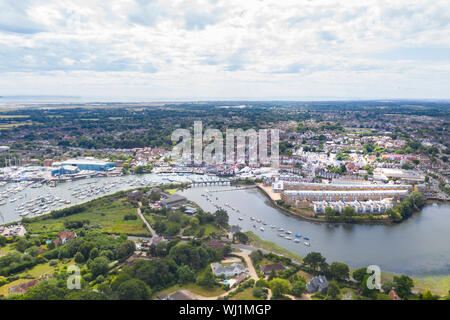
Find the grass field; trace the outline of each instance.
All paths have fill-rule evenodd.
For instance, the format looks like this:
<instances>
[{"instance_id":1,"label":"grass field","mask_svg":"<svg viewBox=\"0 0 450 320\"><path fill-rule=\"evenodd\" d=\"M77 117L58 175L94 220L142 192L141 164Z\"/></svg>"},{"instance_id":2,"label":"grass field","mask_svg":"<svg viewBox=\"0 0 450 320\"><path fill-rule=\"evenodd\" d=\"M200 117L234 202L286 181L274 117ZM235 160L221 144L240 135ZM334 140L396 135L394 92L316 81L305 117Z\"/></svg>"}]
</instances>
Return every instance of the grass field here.
<instances>
[{"instance_id":1,"label":"grass field","mask_svg":"<svg viewBox=\"0 0 450 320\"><path fill-rule=\"evenodd\" d=\"M3 247L0 247L0 256L3 256L7 254L12 249L12 244L7 244Z\"/></svg>"},{"instance_id":2,"label":"grass field","mask_svg":"<svg viewBox=\"0 0 450 320\"><path fill-rule=\"evenodd\" d=\"M270 241L267 241L263 240L251 231L246 232L247 236L248 236L250 245L270 251L279 255L281 255L290 258L299 262L300 262L304 259L302 257L293 253L288 250L281 247Z\"/></svg>"},{"instance_id":3,"label":"grass field","mask_svg":"<svg viewBox=\"0 0 450 320\"><path fill-rule=\"evenodd\" d=\"M0 287L0 295L7 296L8 296L9 292L9 288L13 286L27 282L33 279L19 279Z\"/></svg>"},{"instance_id":4,"label":"grass field","mask_svg":"<svg viewBox=\"0 0 450 320\"><path fill-rule=\"evenodd\" d=\"M229 299L230 300L260 300L253 296L253 289L251 288L247 288L240 292L236 294L236 295Z\"/></svg>"},{"instance_id":5,"label":"grass field","mask_svg":"<svg viewBox=\"0 0 450 320\"><path fill-rule=\"evenodd\" d=\"M179 190L178 188L175 188L171 189L166 189L165 192L172 195Z\"/></svg>"},{"instance_id":6,"label":"grass field","mask_svg":"<svg viewBox=\"0 0 450 320\"><path fill-rule=\"evenodd\" d=\"M417 277L411 277L414 282L414 287L413 291L422 292L428 288L433 294L437 294L443 296L449 294L450 288L450 275L445 275L443 276ZM382 282L387 281L392 281L394 274L382 273Z\"/></svg>"},{"instance_id":7,"label":"grass field","mask_svg":"<svg viewBox=\"0 0 450 320\"><path fill-rule=\"evenodd\" d=\"M179 290L185 289L189 290L194 293L205 297L212 297L220 295L226 292L219 286L215 286L212 288L205 288L198 285L194 283L189 283L187 284L182 285L184 286L175 285L153 294L154 297L161 294L165 293L166 294L170 294L175 292Z\"/></svg>"},{"instance_id":8,"label":"grass field","mask_svg":"<svg viewBox=\"0 0 450 320\"><path fill-rule=\"evenodd\" d=\"M434 294L445 295L450 294L450 275L446 276L440 276L420 278L414 278L415 289L422 292L427 289L430 289Z\"/></svg>"},{"instance_id":9,"label":"grass field","mask_svg":"<svg viewBox=\"0 0 450 320\"><path fill-rule=\"evenodd\" d=\"M27 125L31 125L33 123L29 122L9 122L11 123L6 123L0 124L0 130L6 130L21 126Z\"/></svg>"},{"instance_id":10,"label":"grass field","mask_svg":"<svg viewBox=\"0 0 450 320\"><path fill-rule=\"evenodd\" d=\"M30 278L39 278L42 276L49 275L53 274L55 270L57 270L61 271L65 265L67 267L71 265L74 265L75 263L73 259L70 260L64 263L59 260L55 260L59 263L55 266L51 266L50 267L49 262L42 264L37 265L35 266L31 269L18 274L19 277Z\"/></svg>"},{"instance_id":11,"label":"grass field","mask_svg":"<svg viewBox=\"0 0 450 320\"><path fill-rule=\"evenodd\" d=\"M96 224L100 226L102 232L113 233L120 233L145 235L149 234L148 230L142 225L143 223L139 217L135 220L124 220L124 216L128 214L136 214L136 209L129 204L116 199L116 201L103 205L93 203L86 211L66 217L57 218L41 219L32 222L26 225L28 232L33 233L38 233L57 232L64 229L64 221L67 220L71 221L76 220L89 220L91 224Z\"/></svg>"}]
</instances>

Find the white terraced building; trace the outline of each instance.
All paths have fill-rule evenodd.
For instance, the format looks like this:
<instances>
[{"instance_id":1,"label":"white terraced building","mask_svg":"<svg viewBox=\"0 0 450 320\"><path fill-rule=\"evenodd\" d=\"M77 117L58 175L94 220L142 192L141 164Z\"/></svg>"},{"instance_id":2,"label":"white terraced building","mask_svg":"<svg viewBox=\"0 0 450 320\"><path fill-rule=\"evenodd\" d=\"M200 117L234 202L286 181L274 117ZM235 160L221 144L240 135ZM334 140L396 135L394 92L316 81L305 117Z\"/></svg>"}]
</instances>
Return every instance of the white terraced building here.
<instances>
[{"instance_id":1,"label":"white terraced building","mask_svg":"<svg viewBox=\"0 0 450 320\"><path fill-rule=\"evenodd\" d=\"M393 207L393 203L388 199L384 199L380 201L373 201L371 200L363 202L356 201L350 202L345 202L341 201L337 202L329 202L325 201L313 202L313 209L316 214L326 214L326 208L329 207L341 213L342 213L345 208L349 206L353 208L357 214L364 214L369 213L376 214L380 214L384 213L388 209Z\"/></svg>"},{"instance_id":2,"label":"white terraced building","mask_svg":"<svg viewBox=\"0 0 450 320\"><path fill-rule=\"evenodd\" d=\"M314 183L291 181L283 181L283 190L316 190L343 191L352 191L375 190L409 190L412 188L411 185L389 184L334 184Z\"/></svg>"},{"instance_id":3,"label":"white terraced building","mask_svg":"<svg viewBox=\"0 0 450 320\"><path fill-rule=\"evenodd\" d=\"M329 202L348 201L355 201L382 200L387 198L391 198L395 201L404 199L408 196L409 192L408 190L372 190L350 191L309 190L291 190L282 192L282 200L286 203L296 205L300 202L304 202L325 201Z\"/></svg>"}]
</instances>

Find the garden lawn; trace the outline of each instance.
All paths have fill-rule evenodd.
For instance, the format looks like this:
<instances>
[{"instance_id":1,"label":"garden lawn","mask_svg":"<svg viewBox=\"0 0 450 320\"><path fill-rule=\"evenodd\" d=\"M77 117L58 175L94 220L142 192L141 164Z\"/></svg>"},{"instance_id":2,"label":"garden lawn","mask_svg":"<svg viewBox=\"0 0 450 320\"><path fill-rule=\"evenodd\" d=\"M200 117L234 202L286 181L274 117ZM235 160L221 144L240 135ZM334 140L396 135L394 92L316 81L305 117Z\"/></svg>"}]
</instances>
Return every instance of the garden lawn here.
<instances>
[{"instance_id":1,"label":"garden lawn","mask_svg":"<svg viewBox=\"0 0 450 320\"><path fill-rule=\"evenodd\" d=\"M189 283L187 284L182 285L184 286L175 285L171 287L165 289L154 294L154 297L164 293L169 295L179 290L180 290L184 289L189 290L195 294L200 295L206 297L211 297L218 296L226 292L219 286L215 286L212 288L206 288L198 285L194 283Z\"/></svg>"},{"instance_id":2,"label":"garden lawn","mask_svg":"<svg viewBox=\"0 0 450 320\"><path fill-rule=\"evenodd\" d=\"M76 264L75 263L73 259L70 260L64 263L59 260L55 260L59 262L58 263L58 264L54 266L49 266L49 262L42 264L37 265L30 269L18 274L19 277L34 278L38 278L42 276L48 275L52 275L57 268L60 272L62 270L64 266L68 266Z\"/></svg>"},{"instance_id":3,"label":"garden lawn","mask_svg":"<svg viewBox=\"0 0 450 320\"><path fill-rule=\"evenodd\" d=\"M253 295L253 288L247 288L240 292L238 293L229 299L230 300L261 300L256 298Z\"/></svg>"},{"instance_id":4,"label":"garden lawn","mask_svg":"<svg viewBox=\"0 0 450 320\"><path fill-rule=\"evenodd\" d=\"M13 250L12 245L13 244L7 244L3 247L0 247L0 257L6 255L9 251Z\"/></svg>"}]
</instances>

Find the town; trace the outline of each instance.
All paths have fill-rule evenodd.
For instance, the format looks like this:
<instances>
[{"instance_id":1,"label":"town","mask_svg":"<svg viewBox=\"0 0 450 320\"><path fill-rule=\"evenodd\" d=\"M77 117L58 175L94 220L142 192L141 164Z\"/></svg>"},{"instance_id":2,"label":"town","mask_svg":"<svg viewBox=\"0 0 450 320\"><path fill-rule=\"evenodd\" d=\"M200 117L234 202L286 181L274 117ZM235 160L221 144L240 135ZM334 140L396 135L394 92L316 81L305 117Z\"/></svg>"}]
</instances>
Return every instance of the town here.
<instances>
[{"instance_id":1,"label":"town","mask_svg":"<svg viewBox=\"0 0 450 320\"><path fill-rule=\"evenodd\" d=\"M351 103L318 104L257 102L251 103L182 104L147 107L130 105L106 108L78 107L70 109L55 106L23 107L1 113L0 122L11 124L0 132L2 144L0 156L0 223L0 294L6 299L42 299L46 289L56 290L67 277L65 270L76 265L81 270L82 288L75 291L61 290L57 299L154 299L158 300L225 299L387 299L398 300L416 297L434 299L445 297L448 291L431 287L405 275L385 276L383 287L376 292L365 287L365 268L338 262L328 263L319 251L327 249L320 242L318 234L306 234L276 220L277 216L262 216L229 197L248 197L255 191L279 212L303 223L336 224L404 224L433 204L439 203L444 211L448 211L449 191L449 108L417 101L418 108L404 109L401 102L390 103L373 101L370 110ZM279 162L276 166L249 163L249 147L243 160L196 164L193 158L172 160L170 134L177 128L192 128L194 121L202 121L207 128L216 127L224 131L227 127L279 129ZM264 239L278 236L268 245Z\"/></svg>"}]
</instances>

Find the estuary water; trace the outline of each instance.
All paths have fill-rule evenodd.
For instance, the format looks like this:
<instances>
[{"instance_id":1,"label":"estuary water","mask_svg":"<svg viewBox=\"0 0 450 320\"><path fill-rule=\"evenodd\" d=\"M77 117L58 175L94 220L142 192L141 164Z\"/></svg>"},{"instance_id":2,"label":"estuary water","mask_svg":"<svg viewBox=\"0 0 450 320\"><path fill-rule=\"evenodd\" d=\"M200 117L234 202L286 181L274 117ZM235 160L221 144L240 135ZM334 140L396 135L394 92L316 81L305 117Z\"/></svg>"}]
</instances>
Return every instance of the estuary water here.
<instances>
[{"instance_id":1,"label":"estuary water","mask_svg":"<svg viewBox=\"0 0 450 320\"><path fill-rule=\"evenodd\" d=\"M263 193L256 189L228 191L231 187L208 187L206 188L191 188L180 193L199 204L204 210L212 212L217 211L216 204L228 210L230 225L239 225L243 231L252 231L264 240L268 240L301 256L305 256L309 252L314 251L322 253L329 263L336 261L345 262L352 268L374 265L378 265L383 272L405 274L419 276L446 275L450 274L450 206L446 204L435 204L424 207L422 211L402 223L393 225L369 225L353 224L341 225L317 223L313 223L288 215L273 207ZM280 237L280 233L286 236L285 231L292 231L291 240ZM309 238L310 246L305 246L303 238ZM209 202L204 195L206 191L210 191ZM301 241L297 243L295 235L302 235ZM280 228L284 228L284 232L276 231ZM260 224L255 219L261 219ZM263 226L264 231L260 230Z\"/></svg>"}]
</instances>

